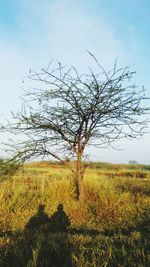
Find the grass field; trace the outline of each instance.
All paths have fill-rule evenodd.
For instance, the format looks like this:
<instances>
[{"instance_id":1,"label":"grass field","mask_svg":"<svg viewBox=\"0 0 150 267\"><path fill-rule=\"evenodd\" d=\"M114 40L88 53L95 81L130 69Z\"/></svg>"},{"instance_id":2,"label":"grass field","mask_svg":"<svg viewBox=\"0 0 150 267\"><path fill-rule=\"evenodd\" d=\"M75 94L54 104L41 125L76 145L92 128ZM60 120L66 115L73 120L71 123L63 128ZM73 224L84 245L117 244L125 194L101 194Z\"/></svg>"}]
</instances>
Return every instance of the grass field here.
<instances>
[{"instance_id":1,"label":"grass field","mask_svg":"<svg viewBox=\"0 0 150 267\"><path fill-rule=\"evenodd\" d=\"M113 267L150 267L150 166L138 165L119 165L103 163L93 163L86 170L84 181L85 201L81 203L75 200L75 191L71 171L64 166L52 163L44 162L42 163L30 163L26 164L13 177L1 177L0 186L0 264L1 267L42 267L54 266L65 267L69 266L82 267L100 267L104 266ZM46 212L50 217L54 212L58 204L63 202L65 211L71 221L71 225L67 233L44 233L39 231L26 234L24 228L30 217L36 213L39 204L46 204Z\"/></svg>"}]
</instances>

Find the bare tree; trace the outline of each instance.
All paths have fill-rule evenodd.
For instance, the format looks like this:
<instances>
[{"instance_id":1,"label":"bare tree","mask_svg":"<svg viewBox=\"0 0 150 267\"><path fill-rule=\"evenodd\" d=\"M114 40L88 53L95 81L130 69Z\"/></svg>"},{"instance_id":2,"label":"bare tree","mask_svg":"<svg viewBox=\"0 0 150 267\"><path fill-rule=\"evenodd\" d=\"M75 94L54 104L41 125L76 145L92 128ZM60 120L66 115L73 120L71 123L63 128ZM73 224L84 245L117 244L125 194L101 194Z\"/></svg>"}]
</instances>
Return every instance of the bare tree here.
<instances>
[{"instance_id":1,"label":"bare tree","mask_svg":"<svg viewBox=\"0 0 150 267\"><path fill-rule=\"evenodd\" d=\"M67 164L67 159L72 160L76 163L76 167L72 170L74 174L77 196L78 199L83 200L84 196L83 180L85 169L85 163L84 159L85 149L88 145L96 145L100 147L107 146L111 146L114 141L124 138L134 138L143 134L146 126L146 121L141 115L146 114L149 110L142 101L146 100L144 87L140 91L131 81L135 73L131 71L128 67L122 68L117 68L116 63L111 71L107 72L103 69L95 57L91 55L96 64L98 71L93 71L89 68L89 73L80 75L74 67L67 69L59 63L56 69L50 70L50 67L46 69L42 69L40 73L31 71L28 78L35 82L41 83L42 87L29 89L25 94L23 106L20 112L13 114L14 122L1 127L1 130L9 131L15 134L24 134L25 139L17 144L11 144L14 151L14 158L21 158L23 161L34 156L51 156L62 163Z\"/></svg>"}]
</instances>

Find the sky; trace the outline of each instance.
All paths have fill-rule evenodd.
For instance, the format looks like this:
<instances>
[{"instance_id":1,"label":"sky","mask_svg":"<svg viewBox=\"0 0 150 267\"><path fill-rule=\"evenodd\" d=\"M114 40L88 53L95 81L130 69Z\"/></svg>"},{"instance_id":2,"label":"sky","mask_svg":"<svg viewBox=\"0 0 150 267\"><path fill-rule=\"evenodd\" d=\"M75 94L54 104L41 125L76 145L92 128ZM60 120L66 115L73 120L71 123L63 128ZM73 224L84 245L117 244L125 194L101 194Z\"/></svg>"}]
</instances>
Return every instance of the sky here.
<instances>
[{"instance_id":1,"label":"sky","mask_svg":"<svg viewBox=\"0 0 150 267\"><path fill-rule=\"evenodd\" d=\"M130 66L132 70L136 71L135 81L140 88L143 84L147 91L147 95L150 95L150 77L149 73L150 67L150 0L79 0L6 0L0 2L0 120L3 121L3 117L10 119L10 111L15 111L20 110L24 84L22 82L28 74L30 69L37 71L48 65L52 59L60 61L65 65L71 64L82 72L86 72L88 66L92 67L93 63L87 52L87 50L94 54L104 68L108 70L113 66L116 58L119 66ZM132 141L126 140L116 143L116 147L121 150L91 148L87 151L91 160L120 163L127 163L131 160L135 160L139 163L150 164L150 159L149 155L150 147L150 134L148 133L140 139ZM1 142L7 142L9 137L7 133L3 134L1 132L0 137ZM3 155L2 146L0 146L0 155Z\"/></svg>"}]
</instances>

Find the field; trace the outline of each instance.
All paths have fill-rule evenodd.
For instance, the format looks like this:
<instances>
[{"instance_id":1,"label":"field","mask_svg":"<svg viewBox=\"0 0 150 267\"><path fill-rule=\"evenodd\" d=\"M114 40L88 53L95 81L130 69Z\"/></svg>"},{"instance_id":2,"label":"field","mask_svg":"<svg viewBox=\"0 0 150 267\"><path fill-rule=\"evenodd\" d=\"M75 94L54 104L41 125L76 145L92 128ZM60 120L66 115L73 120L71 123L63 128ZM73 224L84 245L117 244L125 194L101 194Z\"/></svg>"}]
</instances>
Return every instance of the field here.
<instances>
[{"instance_id":1,"label":"field","mask_svg":"<svg viewBox=\"0 0 150 267\"><path fill-rule=\"evenodd\" d=\"M142 165L119 165L103 163L92 163L86 170L84 181L85 202L81 203L75 199L75 191L71 172L68 168L58 164L46 162L40 163L26 163L17 173L11 177L1 177L0 186L0 267L49 267L65 267L69 266L80 267L150 267L150 166ZM70 220L71 224L67 233L40 231L25 232L24 228L30 217L36 213L39 204L45 204L46 213L50 216L55 212L59 203L63 203L64 209Z\"/></svg>"}]
</instances>

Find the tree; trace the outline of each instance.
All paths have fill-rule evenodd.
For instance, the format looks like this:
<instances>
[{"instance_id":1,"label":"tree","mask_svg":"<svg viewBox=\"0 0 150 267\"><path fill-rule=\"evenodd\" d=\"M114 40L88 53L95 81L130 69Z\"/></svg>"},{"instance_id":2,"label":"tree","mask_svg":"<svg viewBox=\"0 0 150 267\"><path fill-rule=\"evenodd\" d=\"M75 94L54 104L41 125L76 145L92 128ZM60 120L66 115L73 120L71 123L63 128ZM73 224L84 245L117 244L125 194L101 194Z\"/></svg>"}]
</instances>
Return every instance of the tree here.
<instances>
[{"instance_id":1,"label":"tree","mask_svg":"<svg viewBox=\"0 0 150 267\"><path fill-rule=\"evenodd\" d=\"M116 62L111 71L107 72L103 69L95 57L90 54L94 60L98 69L96 72L89 68L89 73L80 75L74 67L67 69L59 63L56 69L50 70L50 66L46 69L42 69L40 73L30 71L28 78L35 82L41 83L42 87L29 89L26 92L23 105L21 111L12 114L14 122L1 126L1 130L8 130L16 134L23 133L26 139L10 146L15 153L14 158L20 158L24 161L34 156L51 156L62 163L67 164L70 159L75 161L76 165L75 169L72 169L75 179L76 190L78 199L83 200L84 194L83 179L86 165L84 160L85 148L89 145L97 145L98 147L111 146L114 141L124 138L134 138L143 134L146 125L146 121L141 115L146 114L149 109L143 104L146 99L145 94L145 89L139 90L131 81L135 73L130 71L129 67L121 68L117 68Z\"/></svg>"}]
</instances>

